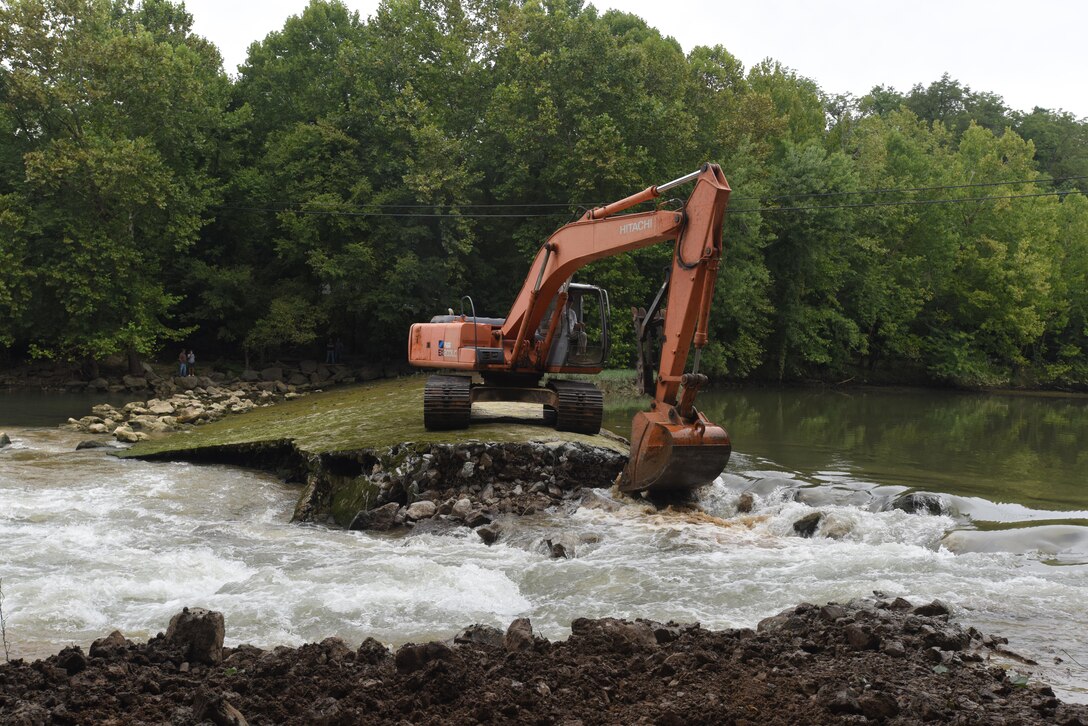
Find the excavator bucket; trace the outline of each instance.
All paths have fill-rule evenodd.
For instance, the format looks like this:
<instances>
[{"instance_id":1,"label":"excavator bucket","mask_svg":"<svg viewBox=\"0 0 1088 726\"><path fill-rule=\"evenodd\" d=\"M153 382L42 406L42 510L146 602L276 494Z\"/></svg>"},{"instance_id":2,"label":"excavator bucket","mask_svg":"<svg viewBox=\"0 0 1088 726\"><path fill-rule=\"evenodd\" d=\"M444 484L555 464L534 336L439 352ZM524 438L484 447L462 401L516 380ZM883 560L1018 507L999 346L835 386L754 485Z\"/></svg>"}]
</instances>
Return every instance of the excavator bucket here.
<instances>
[{"instance_id":1,"label":"excavator bucket","mask_svg":"<svg viewBox=\"0 0 1088 726\"><path fill-rule=\"evenodd\" d=\"M694 422L688 423L663 411L649 411L636 414L632 424L631 453L629 461L621 477L619 489L628 493L645 491L655 494L682 493L711 482L724 470L731 453L731 441L725 429L712 423L701 413L696 412Z\"/></svg>"}]
</instances>

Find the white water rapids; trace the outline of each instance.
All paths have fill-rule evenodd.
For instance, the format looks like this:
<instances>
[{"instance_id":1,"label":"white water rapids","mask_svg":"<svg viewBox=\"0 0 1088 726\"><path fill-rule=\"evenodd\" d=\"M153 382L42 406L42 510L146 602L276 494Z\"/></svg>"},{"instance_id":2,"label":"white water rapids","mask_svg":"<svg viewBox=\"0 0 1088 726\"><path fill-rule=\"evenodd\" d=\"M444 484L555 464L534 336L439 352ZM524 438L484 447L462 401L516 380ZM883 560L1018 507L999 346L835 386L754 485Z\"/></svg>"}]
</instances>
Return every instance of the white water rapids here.
<instances>
[{"instance_id":1,"label":"white water rapids","mask_svg":"<svg viewBox=\"0 0 1088 726\"><path fill-rule=\"evenodd\" d=\"M1051 513L981 500L957 499L960 512L985 512L987 521L1016 521L1026 526L987 532L962 527L963 519L878 510L869 504L881 488L832 471L811 473L798 498L796 475L736 453L725 475L702 495L701 504L710 516L653 512L632 504L613 511L583 508L574 514L543 514L516 521L509 536L489 548L467 527L448 534L386 535L289 524L298 489L266 474L228 467L121 461L99 450L73 451L81 435L48 428L7 429L14 443L0 452L0 570L6 631L12 657L44 657L71 643L84 645L116 628L138 640L164 630L171 615L187 605L220 610L226 617L228 644L293 645L337 635L356 645L369 635L389 644L449 637L475 621L501 627L524 615L547 638L566 638L572 618L609 616L700 622L708 628L753 627L760 619L800 602L845 601L877 590L921 604L938 597L953 606L958 622L1010 638L1010 649L1040 662L1040 668L1017 667L1053 684L1065 700L1088 703L1088 528L1038 520L1087 518L1088 512ZM816 537L803 539L792 530L795 520L818 509L824 515ZM562 540L576 556L552 560L539 544L545 539ZM752 515L736 514L736 499L745 488L757 493Z\"/></svg>"}]
</instances>

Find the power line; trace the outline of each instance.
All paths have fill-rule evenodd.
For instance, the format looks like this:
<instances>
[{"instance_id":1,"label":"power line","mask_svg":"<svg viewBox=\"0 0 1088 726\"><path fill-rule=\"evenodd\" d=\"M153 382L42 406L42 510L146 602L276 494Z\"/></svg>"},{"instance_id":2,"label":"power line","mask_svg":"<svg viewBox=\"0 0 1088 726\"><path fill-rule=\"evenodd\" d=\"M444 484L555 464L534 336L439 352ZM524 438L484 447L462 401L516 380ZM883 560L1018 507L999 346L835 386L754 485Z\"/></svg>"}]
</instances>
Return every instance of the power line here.
<instances>
[{"instance_id":1,"label":"power line","mask_svg":"<svg viewBox=\"0 0 1088 726\"><path fill-rule=\"evenodd\" d=\"M1008 195L920 200L906 200L879 202L827 205L807 205L803 206L754 208L726 211L728 214L782 212L795 211L805 211L825 209L839 209L902 206L968 203L987 201L1057 196L1061 197L1071 194L1079 194L1079 191L1071 190L1014 195Z\"/></svg>"},{"instance_id":2,"label":"power line","mask_svg":"<svg viewBox=\"0 0 1088 726\"><path fill-rule=\"evenodd\" d=\"M756 207L728 210L727 215L750 213L770 213L841 209L974 203L990 201L1046 197L1062 197L1081 192L1073 190L1024 194L915 200L904 200L825 205L819 204L785 207ZM323 209L298 209L267 207L222 205L216 208L240 211L298 214L316 216L413 218L451 218L466 219L547 217L568 216L560 212L540 213L471 213L431 212L365 212Z\"/></svg>"},{"instance_id":3,"label":"power line","mask_svg":"<svg viewBox=\"0 0 1088 726\"><path fill-rule=\"evenodd\" d=\"M1047 179L1018 179L1014 180L903 188L880 188L845 191L802 193L770 196L761 196L749 197L739 196L731 198L733 202L746 201L779 201L789 199L796 199L841 196L860 196L878 194L907 193L971 188L1036 184L1051 184L1088 179L1088 174ZM378 209L420 209L445 208L455 209L552 208L571 209L580 207L585 208L600 206L607 202L595 201L588 202L465 203L433 204L407 203L369 203L349 206L353 210ZM302 203L281 203L283 207ZM509 216L534 216L523 214L511 214ZM319 204L305 203L310 206L322 206ZM344 207L337 205L337 212ZM370 216L380 216L376 213Z\"/></svg>"}]
</instances>

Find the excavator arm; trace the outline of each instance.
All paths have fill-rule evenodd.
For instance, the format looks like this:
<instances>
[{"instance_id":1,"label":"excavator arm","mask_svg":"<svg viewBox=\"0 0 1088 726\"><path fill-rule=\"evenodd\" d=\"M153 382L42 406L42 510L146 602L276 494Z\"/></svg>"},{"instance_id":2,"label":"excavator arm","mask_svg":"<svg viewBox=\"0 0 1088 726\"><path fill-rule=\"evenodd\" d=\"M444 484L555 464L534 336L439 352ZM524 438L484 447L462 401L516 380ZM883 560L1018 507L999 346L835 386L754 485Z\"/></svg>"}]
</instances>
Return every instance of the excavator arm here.
<instances>
[{"instance_id":1,"label":"excavator arm","mask_svg":"<svg viewBox=\"0 0 1088 726\"><path fill-rule=\"evenodd\" d=\"M542 389L535 384L544 373L564 370L562 364L549 364L549 356L572 288L566 287L573 274L593 261L675 239L662 332L660 363L650 410L636 414L632 423L631 456L620 480L620 488L628 492L686 490L711 482L724 468L732 451L728 434L694 408L694 398L707 377L698 373L698 357L707 340L708 320L722 248L722 224L731 188L717 165L707 164L683 177L587 212L582 218L559 229L541 247L506 319L493 319L462 315L437 316L429 323L416 323L409 332L409 362L417 366L446 369L461 375L435 375L429 380L424 393L424 423L433 430L469 426L473 401L522 401L542 404L558 429L594 433L599 430L602 405L600 390L588 383L554 380ZM620 214L673 188L693 181L695 187L682 209ZM694 372L685 373L691 347L695 350ZM473 383L463 372L480 372L485 382Z\"/></svg>"},{"instance_id":2,"label":"excavator arm","mask_svg":"<svg viewBox=\"0 0 1088 726\"><path fill-rule=\"evenodd\" d=\"M575 271L596 260L675 238L675 245L663 329L662 349L652 410L635 415L632 425L631 459L621 478L621 489L631 492L644 491L687 490L713 480L724 468L732 449L728 434L695 409L693 399L707 378L698 373L698 357L707 341L708 321L722 249L722 226L730 189L719 166L707 163L701 170L586 213L583 218L558 230L540 250L501 331L504 339L513 341L508 351L508 362L512 369L537 365L531 353L532 332L540 325L550 302ZM695 186L682 211L659 211L612 216L657 197L670 188L693 181ZM684 374L689 352L694 344L696 360L694 373Z\"/></svg>"}]
</instances>

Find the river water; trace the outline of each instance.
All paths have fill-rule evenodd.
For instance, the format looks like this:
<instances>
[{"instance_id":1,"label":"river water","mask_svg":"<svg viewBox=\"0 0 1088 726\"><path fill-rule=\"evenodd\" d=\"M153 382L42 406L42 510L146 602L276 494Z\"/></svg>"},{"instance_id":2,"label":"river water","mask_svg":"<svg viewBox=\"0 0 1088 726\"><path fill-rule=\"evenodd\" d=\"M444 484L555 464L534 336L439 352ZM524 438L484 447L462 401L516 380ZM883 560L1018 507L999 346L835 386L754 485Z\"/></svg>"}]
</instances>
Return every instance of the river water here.
<instances>
[{"instance_id":1,"label":"river water","mask_svg":"<svg viewBox=\"0 0 1088 726\"><path fill-rule=\"evenodd\" d=\"M711 628L754 626L760 619L802 601L843 601L877 591L919 602L940 598L953 606L958 621L1010 638L1010 649L1040 662L1039 668L1018 667L1052 683L1065 700L1088 702L1088 400L904 391L840 392L801 390L712 392L699 400L710 417L729 426L736 450L725 473L699 495L706 514L653 511L630 503L616 511L583 509L572 515L544 514L521 519L509 538L488 548L470 530L411 536L349 532L287 523L299 490L267 474L229 467L117 460L100 450L73 451L81 435L44 425L43 409L56 421L88 411L87 402L0 395L0 426L14 441L0 452L0 575L10 657L40 657L71 643L86 644L115 628L138 640L164 630L170 616L185 605L214 608L226 614L228 644L298 644L336 634L356 644L369 635L391 644L447 637L474 621L505 627L514 617L527 616L545 637L566 637L572 618L610 616L699 621ZM949 512L934 516L887 509L894 497L911 490L941 494ZM815 538L798 537L792 523L815 510L824 514ZM544 553L543 539L561 540L576 554L571 560L553 560ZM621 404L610 410L608 425L621 430L631 412ZM737 500L744 490L756 495L752 514L737 514Z\"/></svg>"}]
</instances>

